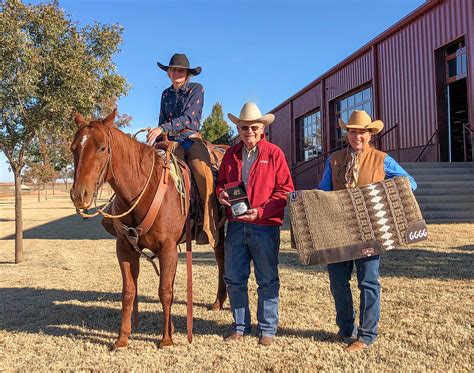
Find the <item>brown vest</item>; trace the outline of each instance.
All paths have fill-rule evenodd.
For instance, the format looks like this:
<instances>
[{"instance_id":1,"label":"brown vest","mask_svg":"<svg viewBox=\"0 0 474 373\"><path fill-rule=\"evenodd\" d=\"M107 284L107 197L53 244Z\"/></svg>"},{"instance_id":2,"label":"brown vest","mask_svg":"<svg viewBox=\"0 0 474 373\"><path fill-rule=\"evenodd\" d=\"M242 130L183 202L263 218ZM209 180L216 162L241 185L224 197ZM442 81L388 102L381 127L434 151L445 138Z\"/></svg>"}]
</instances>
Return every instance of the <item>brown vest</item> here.
<instances>
[{"instance_id":1,"label":"brown vest","mask_svg":"<svg viewBox=\"0 0 474 373\"><path fill-rule=\"evenodd\" d=\"M357 186L363 186L372 183L381 181L385 179L384 161L386 154L373 148L368 148L363 150L360 161L359 170L359 176ZM336 152L331 155L330 163L332 174L333 191L344 189L346 189L345 184L346 183L345 178L346 167L350 156L346 148Z\"/></svg>"}]
</instances>

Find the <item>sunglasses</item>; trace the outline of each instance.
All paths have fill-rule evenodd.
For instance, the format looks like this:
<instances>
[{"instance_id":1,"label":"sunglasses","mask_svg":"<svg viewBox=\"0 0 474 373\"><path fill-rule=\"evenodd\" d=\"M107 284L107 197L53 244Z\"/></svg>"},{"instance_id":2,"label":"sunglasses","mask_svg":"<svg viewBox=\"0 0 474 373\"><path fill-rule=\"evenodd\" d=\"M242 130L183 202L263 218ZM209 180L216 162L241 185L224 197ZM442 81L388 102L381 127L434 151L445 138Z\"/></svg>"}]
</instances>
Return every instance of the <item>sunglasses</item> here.
<instances>
[{"instance_id":1,"label":"sunglasses","mask_svg":"<svg viewBox=\"0 0 474 373\"><path fill-rule=\"evenodd\" d=\"M258 125L246 126L248 125L244 125L242 126L238 126L238 127L241 131L246 132L250 129L254 132L256 132L262 127Z\"/></svg>"}]
</instances>

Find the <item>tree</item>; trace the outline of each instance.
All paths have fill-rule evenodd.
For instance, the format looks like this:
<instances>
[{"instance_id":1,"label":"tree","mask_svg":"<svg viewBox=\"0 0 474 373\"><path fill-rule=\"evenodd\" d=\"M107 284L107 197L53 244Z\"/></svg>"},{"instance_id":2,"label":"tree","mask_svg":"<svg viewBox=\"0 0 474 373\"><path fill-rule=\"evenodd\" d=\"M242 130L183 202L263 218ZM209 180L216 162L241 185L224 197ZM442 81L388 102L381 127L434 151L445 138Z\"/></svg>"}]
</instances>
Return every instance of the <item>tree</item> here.
<instances>
[{"instance_id":1,"label":"tree","mask_svg":"<svg viewBox=\"0 0 474 373\"><path fill-rule=\"evenodd\" d=\"M211 114L205 119L202 127L202 131L203 137L213 143L222 144L229 144L233 134L232 130L228 123L224 120L223 115L223 110L222 105L217 101L213 106Z\"/></svg>"},{"instance_id":2,"label":"tree","mask_svg":"<svg viewBox=\"0 0 474 373\"><path fill-rule=\"evenodd\" d=\"M58 148L54 136L46 136L43 134L38 134L31 143L25 154L25 166L22 172L22 180L36 185L38 193L38 202L40 202L40 189L45 189L45 199L47 199L47 184L53 182L58 176L59 169L64 161L63 158L63 153L66 154L59 146ZM69 158L70 151L67 151Z\"/></svg>"},{"instance_id":3,"label":"tree","mask_svg":"<svg viewBox=\"0 0 474 373\"><path fill-rule=\"evenodd\" d=\"M36 186L38 195L38 202L40 202L41 190L43 188L54 179L57 175L56 171L52 168L50 163L38 162L34 162L26 161L26 166L22 173L22 181L28 183L34 184ZM45 199L47 199L47 195L45 195Z\"/></svg>"},{"instance_id":4,"label":"tree","mask_svg":"<svg viewBox=\"0 0 474 373\"><path fill-rule=\"evenodd\" d=\"M0 148L4 153L14 174L15 184L15 263L21 262L23 253L21 201L21 172L25 165L25 156L33 140L46 142L47 137L61 143L70 139L76 128L72 120L72 112L77 111L87 115L99 112L106 103L116 99L127 92L129 87L125 79L117 73L111 57L117 52L122 39L122 28L118 25L101 25L97 23L79 29L59 7L57 0L48 4L32 5L25 5L19 0L0 0L0 45L0 71L1 75L0 90Z\"/></svg>"}]
</instances>

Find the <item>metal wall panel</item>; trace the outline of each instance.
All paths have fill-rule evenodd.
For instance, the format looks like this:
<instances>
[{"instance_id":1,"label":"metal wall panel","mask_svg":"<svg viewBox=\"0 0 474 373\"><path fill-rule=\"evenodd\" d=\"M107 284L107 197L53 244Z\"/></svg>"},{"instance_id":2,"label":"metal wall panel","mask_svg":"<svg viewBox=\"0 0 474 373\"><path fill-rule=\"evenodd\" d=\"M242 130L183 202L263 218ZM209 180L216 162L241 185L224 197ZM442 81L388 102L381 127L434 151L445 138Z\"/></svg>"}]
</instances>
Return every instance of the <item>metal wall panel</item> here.
<instances>
[{"instance_id":1,"label":"metal wall panel","mask_svg":"<svg viewBox=\"0 0 474 373\"><path fill-rule=\"evenodd\" d=\"M293 120L305 114L314 110L321 105L321 84L317 84L317 85L304 93L300 96L294 99L293 104Z\"/></svg>"},{"instance_id":2,"label":"metal wall panel","mask_svg":"<svg viewBox=\"0 0 474 373\"><path fill-rule=\"evenodd\" d=\"M370 50L351 63L350 63L326 78L326 99L329 101L350 91L368 82L372 79L372 54Z\"/></svg>"},{"instance_id":3,"label":"metal wall panel","mask_svg":"<svg viewBox=\"0 0 474 373\"><path fill-rule=\"evenodd\" d=\"M398 122L401 133L401 148L408 148L424 145L438 126L437 119L437 106L435 80L435 50L466 34L468 29L468 1L462 0L449 0L430 10L408 25L378 44L378 60L380 75L380 102L384 116L384 120L387 130ZM389 149L396 148L395 133L384 144Z\"/></svg>"},{"instance_id":4,"label":"metal wall panel","mask_svg":"<svg viewBox=\"0 0 474 373\"><path fill-rule=\"evenodd\" d=\"M292 126L290 103L279 109L275 114L275 120L270 126L270 136L271 142L277 145L282 149L285 154L288 164L291 165L293 160L292 147L293 136L291 135L293 131Z\"/></svg>"}]
</instances>

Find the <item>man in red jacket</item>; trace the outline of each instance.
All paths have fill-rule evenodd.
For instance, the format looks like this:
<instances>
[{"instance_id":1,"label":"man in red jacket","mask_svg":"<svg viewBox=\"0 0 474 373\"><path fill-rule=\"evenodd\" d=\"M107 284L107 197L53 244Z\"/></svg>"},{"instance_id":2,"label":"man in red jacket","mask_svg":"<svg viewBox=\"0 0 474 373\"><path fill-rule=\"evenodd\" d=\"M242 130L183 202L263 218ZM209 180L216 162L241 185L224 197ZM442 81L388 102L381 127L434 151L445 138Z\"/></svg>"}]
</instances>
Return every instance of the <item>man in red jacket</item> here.
<instances>
[{"instance_id":1,"label":"man in red jacket","mask_svg":"<svg viewBox=\"0 0 474 373\"><path fill-rule=\"evenodd\" d=\"M234 320L232 333L224 339L228 341L241 340L245 334L249 334L251 326L247 284L250 273L250 263L253 259L256 280L258 285L258 307L257 311L259 343L268 347L272 342L277 330L279 295L278 256L280 241L280 227L283 223L284 211L287 202L287 193L294 190L289 169L284 155L280 148L266 140L264 134L265 127L274 121L274 114L262 115L255 103L245 103L238 118L229 113L228 118L236 124L241 141L228 149L222 161L217 182L216 193L221 204L228 206L227 211L228 223L225 241L225 280ZM244 189L247 194L247 201L236 204L230 200L226 189L230 185L234 187L240 183L246 186L239 189L240 194Z\"/></svg>"}]
</instances>

